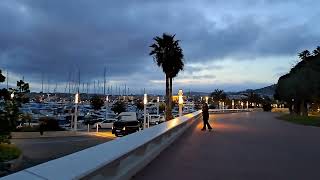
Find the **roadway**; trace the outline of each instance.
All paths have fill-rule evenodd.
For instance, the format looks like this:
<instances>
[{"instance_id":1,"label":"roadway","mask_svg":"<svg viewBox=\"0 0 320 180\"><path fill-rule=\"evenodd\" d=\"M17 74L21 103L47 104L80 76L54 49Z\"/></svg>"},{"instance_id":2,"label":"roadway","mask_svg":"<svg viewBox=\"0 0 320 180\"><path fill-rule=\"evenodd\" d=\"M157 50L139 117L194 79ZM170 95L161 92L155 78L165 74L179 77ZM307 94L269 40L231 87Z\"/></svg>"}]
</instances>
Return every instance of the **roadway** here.
<instances>
[{"instance_id":1,"label":"roadway","mask_svg":"<svg viewBox=\"0 0 320 180\"><path fill-rule=\"evenodd\" d=\"M194 126L168 148L162 152L159 156L133 178L135 180L147 180L151 179L156 180L187 180L191 179L212 180L279 180L288 179L292 180L311 179L320 179L320 174L318 170L320 166L320 144L317 142L320 137L320 128L316 127L303 126L289 123L275 118L276 113L252 112L254 113L247 113L221 114L210 115L210 123L213 124L214 131L201 132L201 121Z\"/></svg>"},{"instance_id":2,"label":"roadway","mask_svg":"<svg viewBox=\"0 0 320 180\"><path fill-rule=\"evenodd\" d=\"M67 137L42 138L28 139L12 139L11 142L19 147L23 152L23 164L19 170L21 170L45 162L67 155L90 147L112 140L115 137L111 135L111 132L104 132L97 133L93 132L92 134L87 136Z\"/></svg>"}]
</instances>

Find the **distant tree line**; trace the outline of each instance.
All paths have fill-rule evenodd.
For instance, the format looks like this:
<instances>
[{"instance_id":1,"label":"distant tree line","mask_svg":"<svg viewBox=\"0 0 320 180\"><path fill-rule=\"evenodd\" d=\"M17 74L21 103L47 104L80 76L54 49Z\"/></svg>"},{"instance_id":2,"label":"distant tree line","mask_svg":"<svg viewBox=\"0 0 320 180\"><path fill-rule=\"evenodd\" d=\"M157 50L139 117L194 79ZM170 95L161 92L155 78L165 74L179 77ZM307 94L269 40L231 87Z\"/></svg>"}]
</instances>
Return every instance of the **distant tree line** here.
<instances>
[{"instance_id":1,"label":"distant tree line","mask_svg":"<svg viewBox=\"0 0 320 180\"><path fill-rule=\"evenodd\" d=\"M290 71L290 72L284 75L279 78L276 90L274 95L275 99L283 101L287 103L291 114L295 114L303 116L308 116L308 104L319 101L320 97L320 47L317 47L312 53L306 50L298 54L299 60L300 60Z\"/></svg>"}]
</instances>

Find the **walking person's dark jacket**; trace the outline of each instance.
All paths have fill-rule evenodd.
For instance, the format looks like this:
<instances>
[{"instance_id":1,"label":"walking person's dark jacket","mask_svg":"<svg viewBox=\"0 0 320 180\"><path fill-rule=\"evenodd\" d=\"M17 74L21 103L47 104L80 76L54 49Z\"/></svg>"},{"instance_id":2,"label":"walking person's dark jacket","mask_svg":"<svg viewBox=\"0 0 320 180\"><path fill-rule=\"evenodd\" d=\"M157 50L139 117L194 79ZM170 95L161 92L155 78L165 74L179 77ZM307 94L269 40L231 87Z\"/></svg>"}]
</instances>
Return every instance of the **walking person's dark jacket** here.
<instances>
[{"instance_id":1,"label":"walking person's dark jacket","mask_svg":"<svg viewBox=\"0 0 320 180\"><path fill-rule=\"evenodd\" d=\"M205 131L206 129L207 126L210 132L212 128L210 125L208 121L209 121L209 117L208 106L206 102L205 105L204 103L202 108L203 122L203 126L202 131Z\"/></svg>"}]
</instances>

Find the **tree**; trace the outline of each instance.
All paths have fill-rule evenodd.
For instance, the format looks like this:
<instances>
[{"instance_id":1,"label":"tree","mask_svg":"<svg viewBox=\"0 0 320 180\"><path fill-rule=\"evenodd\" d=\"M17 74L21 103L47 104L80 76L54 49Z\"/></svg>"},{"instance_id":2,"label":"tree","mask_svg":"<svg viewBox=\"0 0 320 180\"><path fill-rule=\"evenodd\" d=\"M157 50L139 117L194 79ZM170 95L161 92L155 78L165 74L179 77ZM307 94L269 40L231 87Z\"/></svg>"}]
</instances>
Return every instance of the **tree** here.
<instances>
[{"instance_id":1,"label":"tree","mask_svg":"<svg viewBox=\"0 0 320 180\"><path fill-rule=\"evenodd\" d=\"M320 55L320 46L319 46L313 51L313 55L316 56Z\"/></svg>"},{"instance_id":2,"label":"tree","mask_svg":"<svg viewBox=\"0 0 320 180\"><path fill-rule=\"evenodd\" d=\"M307 50L305 50L300 53L298 55L301 60L306 60L306 58L307 58L311 55L309 51Z\"/></svg>"},{"instance_id":3,"label":"tree","mask_svg":"<svg viewBox=\"0 0 320 180\"><path fill-rule=\"evenodd\" d=\"M98 96L96 95L92 97L91 100L91 106L92 106L94 110L100 110L104 104L104 101Z\"/></svg>"},{"instance_id":4,"label":"tree","mask_svg":"<svg viewBox=\"0 0 320 180\"><path fill-rule=\"evenodd\" d=\"M166 120L168 120L172 119L172 108L171 110L172 102L172 84L173 78L177 76L180 71L184 69L183 54L182 49L179 44L179 40L175 40L175 35L171 35L169 34L163 33L162 37L157 36L152 39L156 42L149 47L151 47L151 51L148 55L152 56L157 65L162 68L163 72L165 73L166 85L166 108L165 112L166 116Z\"/></svg>"},{"instance_id":5,"label":"tree","mask_svg":"<svg viewBox=\"0 0 320 180\"><path fill-rule=\"evenodd\" d=\"M121 101L117 101L112 107L111 110L115 112L116 114L120 114L121 112L125 112L126 111L126 107L125 103Z\"/></svg>"},{"instance_id":6,"label":"tree","mask_svg":"<svg viewBox=\"0 0 320 180\"><path fill-rule=\"evenodd\" d=\"M303 60L299 62L290 70L289 73L279 78L277 86L274 97L279 100L287 102L289 109L291 113L295 113L298 115L307 116L308 114L307 104L315 101L319 99L320 95L320 77L320 60L320 56L315 53L312 55L306 50L299 54L299 58ZM318 50L320 49L318 48L314 52Z\"/></svg>"},{"instance_id":7,"label":"tree","mask_svg":"<svg viewBox=\"0 0 320 180\"><path fill-rule=\"evenodd\" d=\"M213 91L210 95L214 101L223 101L227 99L227 95L226 94L223 90L215 89L214 92Z\"/></svg>"},{"instance_id":8,"label":"tree","mask_svg":"<svg viewBox=\"0 0 320 180\"><path fill-rule=\"evenodd\" d=\"M5 80L5 76L2 75L2 71L0 69L0 83L4 82Z\"/></svg>"}]
</instances>

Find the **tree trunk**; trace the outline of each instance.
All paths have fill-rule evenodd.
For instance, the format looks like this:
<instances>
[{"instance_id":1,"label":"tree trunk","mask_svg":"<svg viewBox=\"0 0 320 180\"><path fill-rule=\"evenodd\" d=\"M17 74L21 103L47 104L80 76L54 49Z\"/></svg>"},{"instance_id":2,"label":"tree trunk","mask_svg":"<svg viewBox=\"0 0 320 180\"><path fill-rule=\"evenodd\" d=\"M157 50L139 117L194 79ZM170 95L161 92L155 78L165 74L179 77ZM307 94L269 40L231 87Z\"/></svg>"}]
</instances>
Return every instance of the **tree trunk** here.
<instances>
[{"instance_id":1,"label":"tree trunk","mask_svg":"<svg viewBox=\"0 0 320 180\"><path fill-rule=\"evenodd\" d=\"M166 97L165 104L166 102L165 113L165 117L166 121L170 120L170 115L169 115L170 113L170 109L172 109L168 106L170 105L169 102L169 95L170 97L169 90L169 83L170 79L166 74Z\"/></svg>"},{"instance_id":2,"label":"tree trunk","mask_svg":"<svg viewBox=\"0 0 320 180\"><path fill-rule=\"evenodd\" d=\"M169 115L170 119L173 119L172 112L172 78L168 78L170 79L169 84L169 107L170 107L169 111Z\"/></svg>"},{"instance_id":3,"label":"tree trunk","mask_svg":"<svg viewBox=\"0 0 320 180\"><path fill-rule=\"evenodd\" d=\"M300 107L301 115L304 116L308 116L308 110L307 109L305 100L302 100L300 103Z\"/></svg>"}]
</instances>

